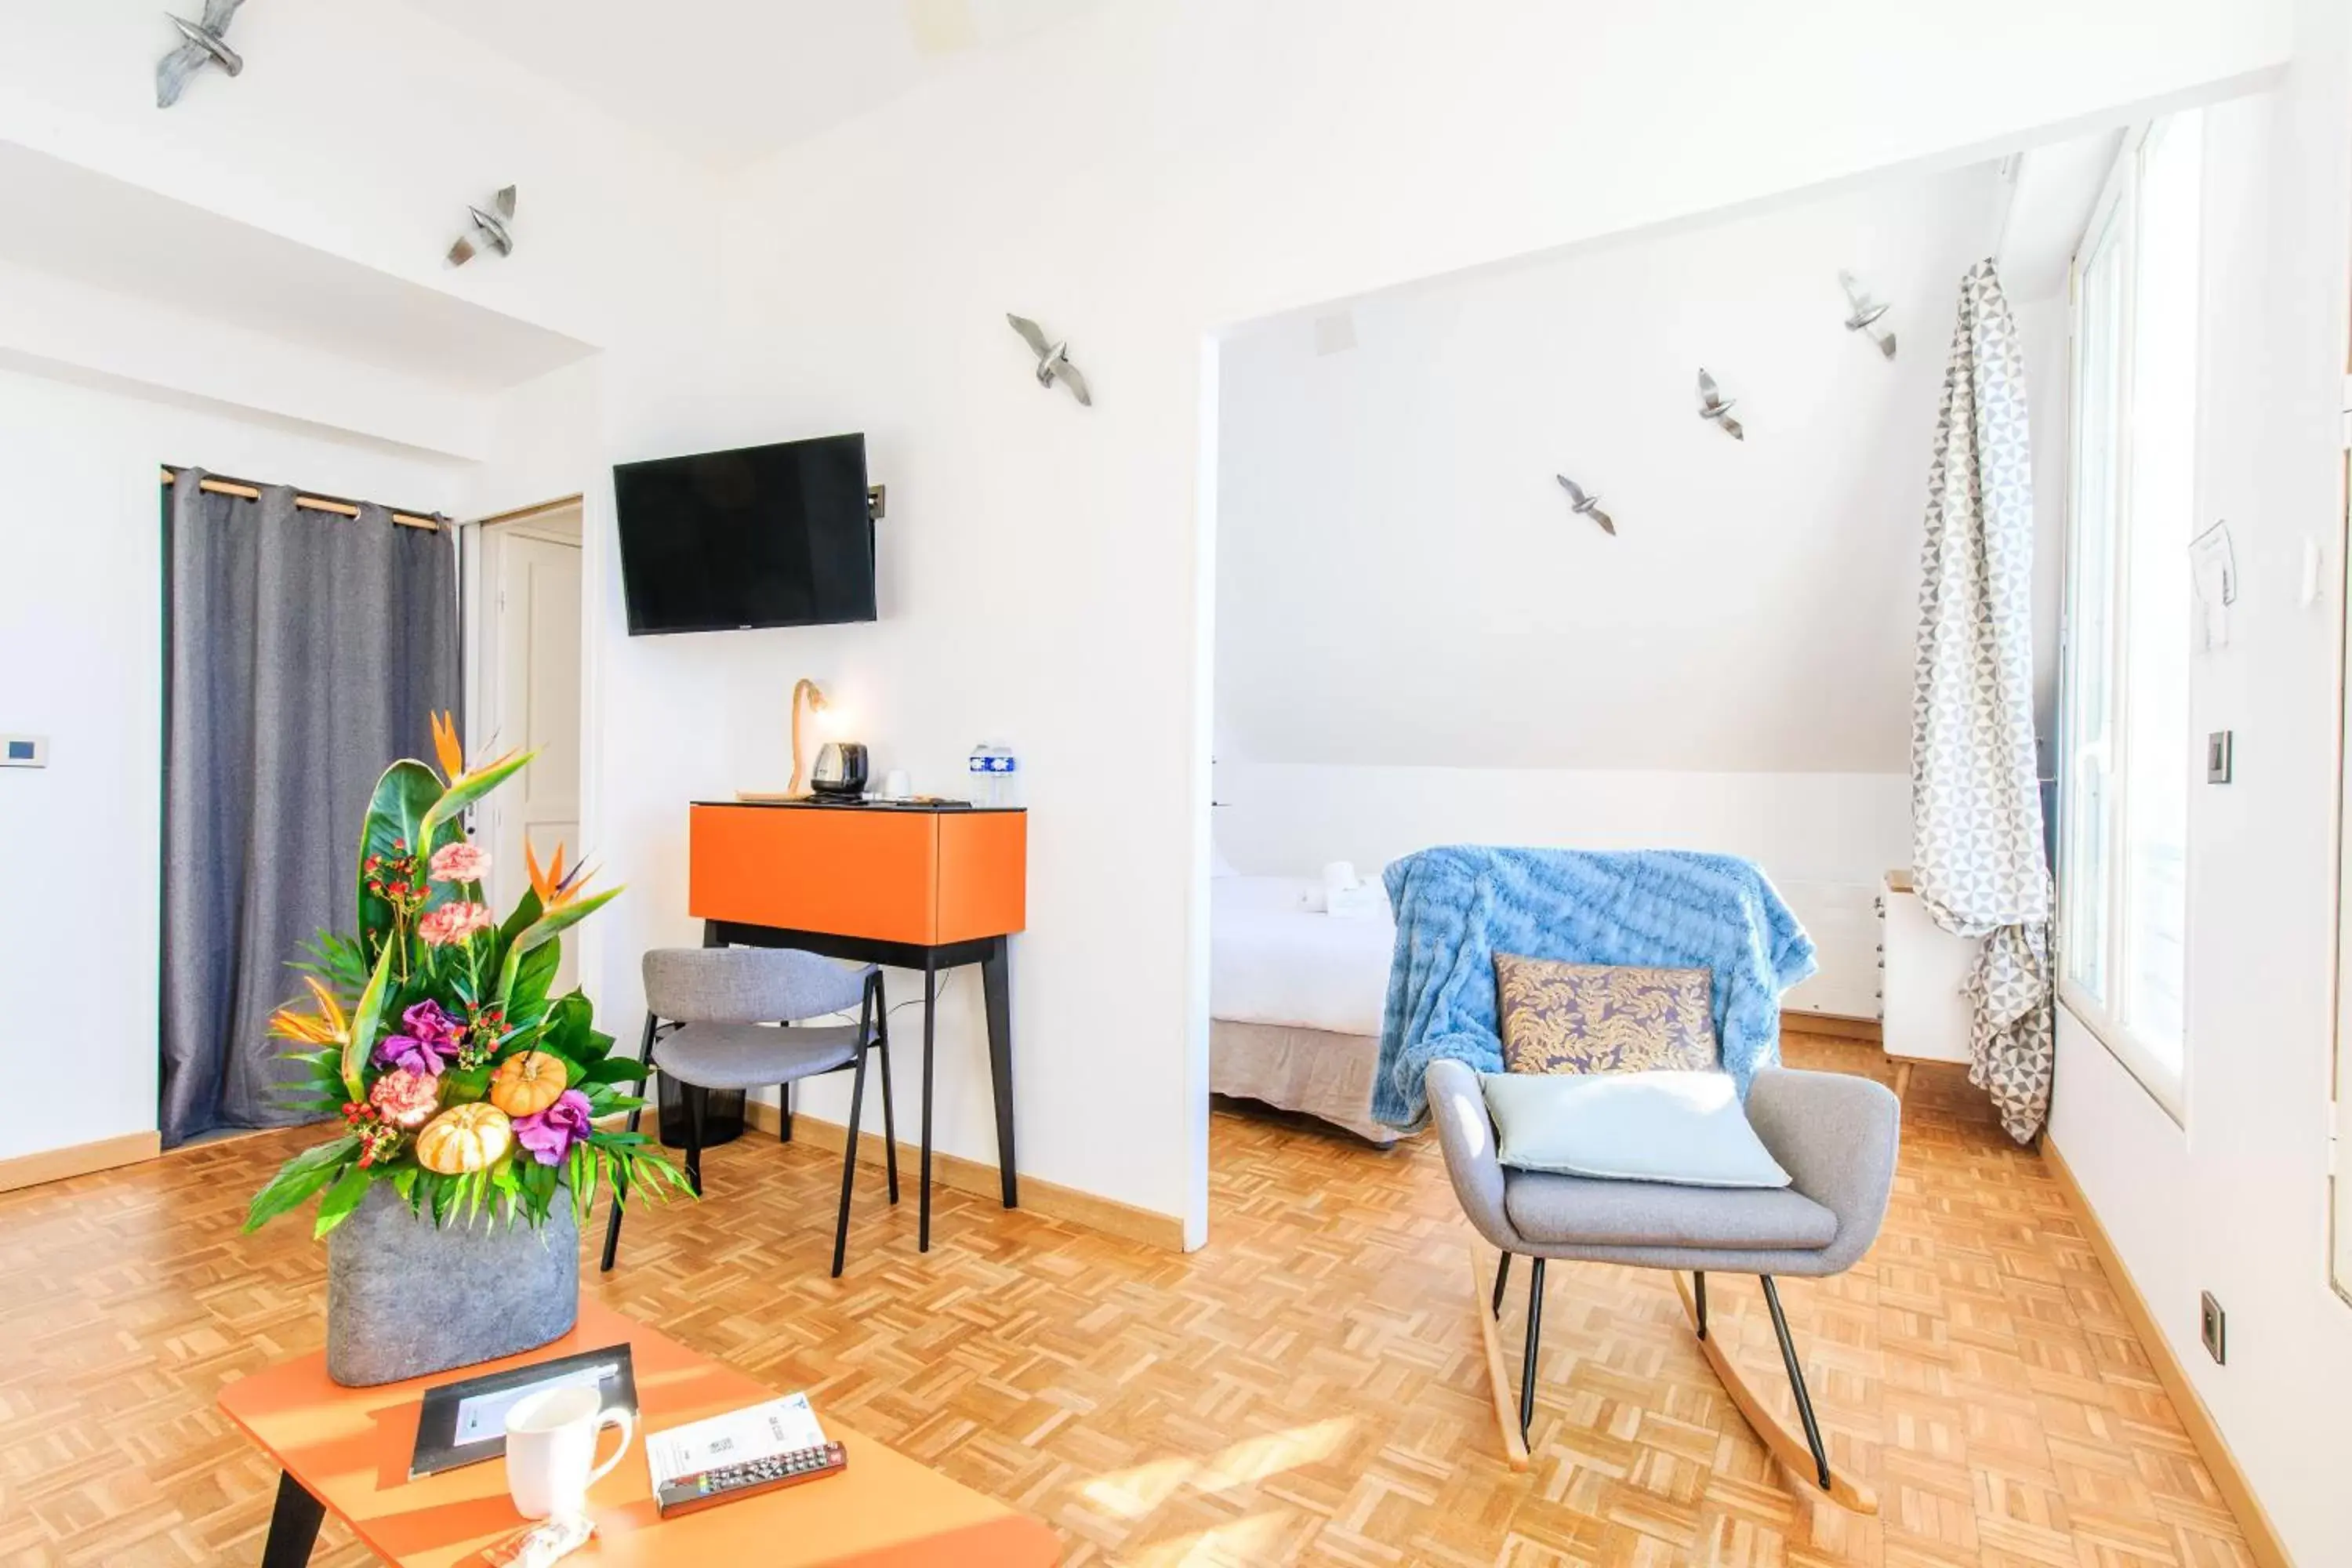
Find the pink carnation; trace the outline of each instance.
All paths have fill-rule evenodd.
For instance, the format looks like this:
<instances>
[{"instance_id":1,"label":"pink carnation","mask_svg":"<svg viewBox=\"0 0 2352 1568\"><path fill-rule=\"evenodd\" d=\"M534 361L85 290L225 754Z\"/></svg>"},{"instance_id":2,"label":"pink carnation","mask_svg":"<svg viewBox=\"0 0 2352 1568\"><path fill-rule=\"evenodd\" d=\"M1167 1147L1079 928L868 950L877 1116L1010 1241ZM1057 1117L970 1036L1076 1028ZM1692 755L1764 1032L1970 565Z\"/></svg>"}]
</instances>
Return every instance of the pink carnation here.
<instances>
[{"instance_id":1,"label":"pink carnation","mask_svg":"<svg viewBox=\"0 0 2352 1568\"><path fill-rule=\"evenodd\" d=\"M478 902L459 900L439 906L427 911L419 921L418 935L427 945L446 946L462 942L494 923L491 912L486 905Z\"/></svg>"},{"instance_id":2,"label":"pink carnation","mask_svg":"<svg viewBox=\"0 0 2352 1568\"><path fill-rule=\"evenodd\" d=\"M430 1119L438 1109L438 1079L406 1068L396 1068L378 1078L369 1092L369 1101L387 1121L404 1129L415 1129Z\"/></svg>"},{"instance_id":3,"label":"pink carnation","mask_svg":"<svg viewBox=\"0 0 2352 1568\"><path fill-rule=\"evenodd\" d=\"M454 883L478 883L483 880L490 868L491 858L487 852L469 842L461 840L444 845L432 855L429 864L429 877L436 881Z\"/></svg>"}]
</instances>

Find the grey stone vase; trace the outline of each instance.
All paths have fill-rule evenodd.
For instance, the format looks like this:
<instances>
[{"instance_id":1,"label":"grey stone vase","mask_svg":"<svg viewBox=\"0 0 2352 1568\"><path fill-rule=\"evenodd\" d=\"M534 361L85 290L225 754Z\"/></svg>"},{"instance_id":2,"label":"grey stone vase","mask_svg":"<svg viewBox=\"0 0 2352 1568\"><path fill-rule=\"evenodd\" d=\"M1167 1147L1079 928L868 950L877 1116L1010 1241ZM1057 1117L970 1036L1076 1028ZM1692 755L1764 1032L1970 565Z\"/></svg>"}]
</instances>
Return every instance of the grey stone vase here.
<instances>
[{"instance_id":1,"label":"grey stone vase","mask_svg":"<svg viewBox=\"0 0 2352 1568\"><path fill-rule=\"evenodd\" d=\"M453 1219L440 1226L415 1215L387 1183L378 1182L329 1239L327 1370L332 1381L346 1386L365 1386L404 1380L521 1352L547 1343L572 1329L578 1308L578 1234L569 1193L561 1193L543 1226L508 1222L485 1209L469 1226Z\"/></svg>"}]
</instances>

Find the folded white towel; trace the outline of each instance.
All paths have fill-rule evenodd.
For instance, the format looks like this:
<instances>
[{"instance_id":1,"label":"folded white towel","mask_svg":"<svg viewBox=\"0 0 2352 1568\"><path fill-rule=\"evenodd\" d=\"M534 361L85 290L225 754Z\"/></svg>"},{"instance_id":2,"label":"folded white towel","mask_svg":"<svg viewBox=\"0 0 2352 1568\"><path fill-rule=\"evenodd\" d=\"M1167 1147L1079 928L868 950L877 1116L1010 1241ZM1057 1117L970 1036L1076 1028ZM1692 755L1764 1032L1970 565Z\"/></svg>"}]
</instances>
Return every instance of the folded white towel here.
<instances>
[{"instance_id":1,"label":"folded white towel","mask_svg":"<svg viewBox=\"0 0 2352 1568\"><path fill-rule=\"evenodd\" d=\"M1355 919L1374 918L1386 912L1388 906L1385 891L1380 885L1359 884L1351 888L1327 892L1327 912L1334 917Z\"/></svg>"}]
</instances>

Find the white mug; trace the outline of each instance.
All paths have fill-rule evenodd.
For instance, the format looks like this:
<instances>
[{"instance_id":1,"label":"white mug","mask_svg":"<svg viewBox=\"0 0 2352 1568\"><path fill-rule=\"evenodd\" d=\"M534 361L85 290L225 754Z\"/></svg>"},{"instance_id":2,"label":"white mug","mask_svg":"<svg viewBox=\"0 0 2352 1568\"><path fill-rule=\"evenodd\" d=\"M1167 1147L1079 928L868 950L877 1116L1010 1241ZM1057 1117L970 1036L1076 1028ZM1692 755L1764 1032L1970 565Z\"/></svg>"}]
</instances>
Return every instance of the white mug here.
<instances>
[{"instance_id":1,"label":"white mug","mask_svg":"<svg viewBox=\"0 0 2352 1568\"><path fill-rule=\"evenodd\" d=\"M904 800L911 797L913 792L909 776L905 769L891 769L886 773L880 794L883 798L888 800Z\"/></svg>"},{"instance_id":2,"label":"white mug","mask_svg":"<svg viewBox=\"0 0 2352 1568\"><path fill-rule=\"evenodd\" d=\"M634 1418L627 1410L602 1410L600 1389L589 1384L541 1390L517 1402L507 1414L505 1461L510 1495L520 1513L528 1520L584 1515L587 1489L616 1466L634 1439ZM599 1466L593 1462L599 1432L607 1426L618 1427L622 1438L611 1458Z\"/></svg>"}]
</instances>

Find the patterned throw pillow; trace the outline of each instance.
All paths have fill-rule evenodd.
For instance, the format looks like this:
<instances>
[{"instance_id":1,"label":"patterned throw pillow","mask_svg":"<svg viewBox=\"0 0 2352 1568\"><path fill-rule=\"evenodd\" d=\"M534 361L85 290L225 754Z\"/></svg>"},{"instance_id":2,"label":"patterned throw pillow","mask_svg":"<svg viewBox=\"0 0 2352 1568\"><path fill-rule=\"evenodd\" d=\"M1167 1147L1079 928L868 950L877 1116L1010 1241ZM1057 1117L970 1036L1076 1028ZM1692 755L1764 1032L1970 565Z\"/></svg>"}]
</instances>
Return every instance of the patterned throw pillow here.
<instances>
[{"instance_id":1,"label":"patterned throw pillow","mask_svg":"<svg viewBox=\"0 0 2352 1568\"><path fill-rule=\"evenodd\" d=\"M1711 973L1708 970L1591 965L1497 953L1495 957L1504 1062L1511 1073L1595 1073L1660 1069L1712 1070L1718 1063L1710 1005Z\"/></svg>"}]
</instances>

